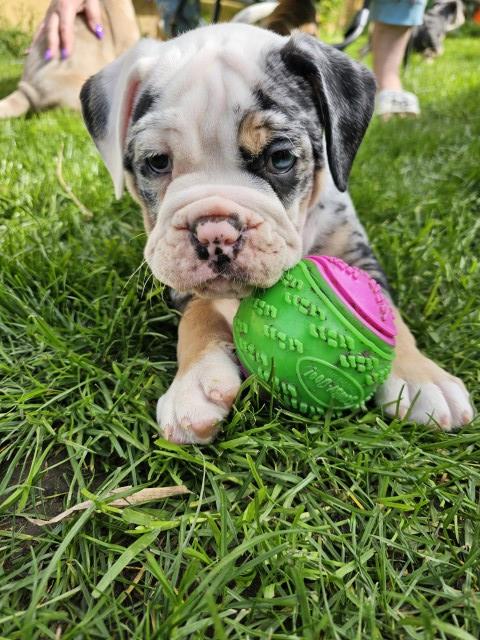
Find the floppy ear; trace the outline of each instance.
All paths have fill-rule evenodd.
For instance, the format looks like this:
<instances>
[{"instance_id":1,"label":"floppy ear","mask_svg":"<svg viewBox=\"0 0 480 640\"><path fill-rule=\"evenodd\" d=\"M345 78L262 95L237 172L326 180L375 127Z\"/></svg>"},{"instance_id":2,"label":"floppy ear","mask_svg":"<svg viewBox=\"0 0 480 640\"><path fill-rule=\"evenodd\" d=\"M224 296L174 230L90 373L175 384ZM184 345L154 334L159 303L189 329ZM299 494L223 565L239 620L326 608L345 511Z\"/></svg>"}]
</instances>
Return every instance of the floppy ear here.
<instances>
[{"instance_id":1,"label":"floppy ear","mask_svg":"<svg viewBox=\"0 0 480 640\"><path fill-rule=\"evenodd\" d=\"M123 193L124 179L123 156L125 140L137 94L144 79L158 58L160 43L153 40L144 39L98 73L88 79L82 88L80 95L83 116L88 130L94 141L112 177L116 197L120 198Z\"/></svg>"},{"instance_id":2,"label":"floppy ear","mask_svg":"<svg viewBox=\"0 0 480 640\"><path fill-rule=\"evenodd\" d=\"M450 2L448 2L439 6L439 13L444 17L447 22L446 28L447 32L451 31L461 26L465 21L462 3L457 0L453 0Z\"/></svg>"},{"instance_id":3,"label":"floppy ear","mask_svg":"<svg viewBox=\"0 0 480 640\"><path fill-rule=\"evenodd\" d=\"M348 178L354 158L365 133L373 111L376 86L373 74L365 67L334 48L322 43L315 38L305 34L299 34L291 37L280 53L283 61L289 71L296 75L304 78L311 86L316 109L325 134L329 165L335 184L340 191L346 191Z\"/></svg>"}]
</instances>

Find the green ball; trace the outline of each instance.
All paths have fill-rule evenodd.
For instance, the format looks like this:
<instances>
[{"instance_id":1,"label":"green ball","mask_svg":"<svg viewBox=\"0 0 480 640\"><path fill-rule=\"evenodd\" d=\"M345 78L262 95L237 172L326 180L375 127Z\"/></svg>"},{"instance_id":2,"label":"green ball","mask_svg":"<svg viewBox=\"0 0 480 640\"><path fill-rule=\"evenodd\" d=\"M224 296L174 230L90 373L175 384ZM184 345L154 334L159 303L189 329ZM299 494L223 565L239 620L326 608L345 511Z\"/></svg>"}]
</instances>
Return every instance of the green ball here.
<instances>
[{"instance_id":1,"label":"green ball","mask_svg":"<svg viewBox=\"0 0 480 640\"><path fill-rule=\"evenodd\" d=\"M336 411L361 407L389 375L394 355L394 335L393 313L378 284L363 271L349 266L339 259L323 256L305 259L286 272L278 283L269 289L257 289L242 301L233 322L233 335L238 358L246 371L259 377L284 406L311 418L320 417L328 408Z\"/></svg>"}]
</instances>

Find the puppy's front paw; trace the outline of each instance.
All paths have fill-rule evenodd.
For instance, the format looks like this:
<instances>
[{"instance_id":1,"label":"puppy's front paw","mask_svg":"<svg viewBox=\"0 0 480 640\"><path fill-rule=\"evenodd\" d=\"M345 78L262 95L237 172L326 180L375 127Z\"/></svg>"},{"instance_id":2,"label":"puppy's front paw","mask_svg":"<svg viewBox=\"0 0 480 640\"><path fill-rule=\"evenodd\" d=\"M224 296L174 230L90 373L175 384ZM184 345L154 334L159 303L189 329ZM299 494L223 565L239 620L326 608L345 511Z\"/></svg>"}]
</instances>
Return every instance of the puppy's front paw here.
<instances>
[{"instance_id":1,"label":"puppy's front paw","mask_svg":"<svg viewBox=\"0 0 480 640\"><path fill-rule=\"evenodd\" d=\"M408 414L409 419L421 423L426 424L433 421L446 431L461 427L473 419L474 413L468 393L462 381L448 373L418 351L409 356L397 357L394 363L392 373L376 394L377 404L384 407L385 412L389 415L393 416L397 415L402 418Z\"/></svg>"},{"instance_id":2,"label":"puppy's front paw","mask_svg":"<svg viewBox=\"0 0 480 640\"><path fill-rule=\"evenodd\" d=\"M221 346L216 346L204 354L196 363L192 365L183 373L178 372L167 392L159 399L157 406L157 420L165 439L180 444L200 443L205 444L213 440L218 430L218 423L227 416L238 392L241 382L239 370L227 352Z\"/></svg>"}]
</instances>

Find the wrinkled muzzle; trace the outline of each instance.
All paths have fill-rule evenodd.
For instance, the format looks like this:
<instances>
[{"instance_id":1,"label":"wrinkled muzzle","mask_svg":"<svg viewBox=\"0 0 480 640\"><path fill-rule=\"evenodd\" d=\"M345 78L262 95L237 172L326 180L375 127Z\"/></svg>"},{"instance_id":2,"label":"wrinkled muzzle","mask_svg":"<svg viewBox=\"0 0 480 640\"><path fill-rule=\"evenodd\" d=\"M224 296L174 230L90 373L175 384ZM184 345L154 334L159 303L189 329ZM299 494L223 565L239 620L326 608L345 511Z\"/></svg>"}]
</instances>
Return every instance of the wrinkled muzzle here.
<instances>
[{"instance_id":1,"label":"wrinkled muzzle","mask_svg":"<svg viewBox=\"0 0 480 640\"><path fill-rule=\"evenodd\" d=\"M242 297L248 294L253 287L267 287L272 285L280 278L283 271L297 262L301 256L301 244L300 237L279 200L275 196L247 186L209 185L196 185L190 188L168 189L145 249L145 258L155 276L161 281L179 291L191 292L210 297Z\"/></svg>"}]
</instances>

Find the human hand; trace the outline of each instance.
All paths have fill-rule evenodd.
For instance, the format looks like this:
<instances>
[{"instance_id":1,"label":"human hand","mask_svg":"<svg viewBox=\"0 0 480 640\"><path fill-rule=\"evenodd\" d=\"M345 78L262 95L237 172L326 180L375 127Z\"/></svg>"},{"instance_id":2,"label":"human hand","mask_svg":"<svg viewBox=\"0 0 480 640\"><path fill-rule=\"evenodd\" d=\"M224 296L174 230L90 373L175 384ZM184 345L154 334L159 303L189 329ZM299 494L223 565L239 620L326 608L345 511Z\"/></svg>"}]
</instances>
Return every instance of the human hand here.
<instances>
[{"instance_id":1,"label":"human hand","mask_svg":"<svg viewBox=\"0 0 480 640\"><path fill-rule=\"evenodd\" d=\"M104 32L101 22L100 0L52 0L44 19L34 37L34 44L42 35L46 34L47 42L47 48L43 56L47 61L60 57L65 60L72 52L74 41L74 23L76 15L83 12L90 29L99 39L103 38Z\"/></svg>"}]
</instances>

